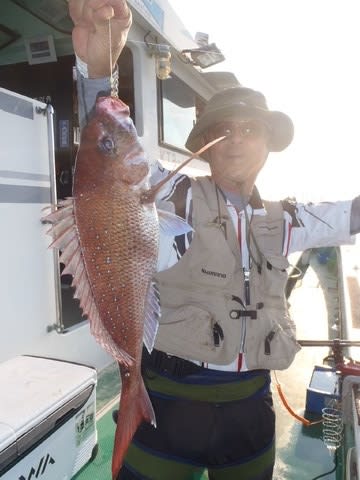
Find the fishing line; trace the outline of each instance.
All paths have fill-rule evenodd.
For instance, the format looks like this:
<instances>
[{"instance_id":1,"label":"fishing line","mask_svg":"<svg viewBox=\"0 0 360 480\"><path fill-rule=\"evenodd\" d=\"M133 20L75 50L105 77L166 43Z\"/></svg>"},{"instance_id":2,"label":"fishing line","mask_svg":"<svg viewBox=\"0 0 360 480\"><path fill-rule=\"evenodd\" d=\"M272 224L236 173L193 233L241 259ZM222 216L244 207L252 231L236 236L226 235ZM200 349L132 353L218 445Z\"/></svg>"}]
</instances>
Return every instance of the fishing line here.
<instances>
[{"instance_id":1,"label":"fishing line","mask_svg":"<svg viewBox=\"0 0 360 480\"><path fill-rule=\"evenodd\" d=\"M110 73L110 78L111 96L117 98L118 98L117 88L117 84L115 80L113 69L112 45L111 24L111 20L109 17L108 22L109 42L109 47Z\"/></svg>"}]
</instances>

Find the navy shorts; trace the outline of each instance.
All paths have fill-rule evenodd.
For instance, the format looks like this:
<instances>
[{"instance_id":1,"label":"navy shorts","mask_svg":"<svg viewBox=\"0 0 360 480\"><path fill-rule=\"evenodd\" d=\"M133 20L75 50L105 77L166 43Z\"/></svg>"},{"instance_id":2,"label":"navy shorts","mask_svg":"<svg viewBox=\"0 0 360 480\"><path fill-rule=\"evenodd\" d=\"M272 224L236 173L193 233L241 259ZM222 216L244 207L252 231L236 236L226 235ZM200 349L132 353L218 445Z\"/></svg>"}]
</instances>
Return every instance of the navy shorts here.
<instances>
[{"instance_id":1,"label":"navy shorts","mask_svg":"<svg viewBox=\"0 0 360 480\"><path fill-rule=\"evenodd\" d=\"M274 445L275 417L270 389L270 373L264 370L236 373L203 369L198 372L181 377L171 375L148 368L144 373L144 378L156 415L157 429L145 422L139 427L129 448L124 465L117 480L201 480L271 480L275 456Z\"/></svg>"}]
</instances>

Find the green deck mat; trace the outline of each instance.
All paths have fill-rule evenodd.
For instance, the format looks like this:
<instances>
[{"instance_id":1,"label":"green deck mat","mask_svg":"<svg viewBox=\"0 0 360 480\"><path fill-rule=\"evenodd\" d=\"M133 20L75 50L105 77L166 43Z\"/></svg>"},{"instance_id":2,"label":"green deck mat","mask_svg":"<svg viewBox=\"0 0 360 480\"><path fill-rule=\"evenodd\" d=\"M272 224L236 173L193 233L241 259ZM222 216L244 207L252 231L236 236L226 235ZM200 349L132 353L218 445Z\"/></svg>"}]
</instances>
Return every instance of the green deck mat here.
<instances>
[{"instance_id":1,"label":"green deck mat","mask_svg":"<svg viewBox=\"0 0 360 480\"><path fill-rule=\"evenodd\" d=\"M74 480L111 480L111 462L115 429L115 425L113 421L111 411L110 411L102 417L97 423L98 435L98 443L99 449L96 458L83 467L73 479Z\"/></svg>"}]
</instances>

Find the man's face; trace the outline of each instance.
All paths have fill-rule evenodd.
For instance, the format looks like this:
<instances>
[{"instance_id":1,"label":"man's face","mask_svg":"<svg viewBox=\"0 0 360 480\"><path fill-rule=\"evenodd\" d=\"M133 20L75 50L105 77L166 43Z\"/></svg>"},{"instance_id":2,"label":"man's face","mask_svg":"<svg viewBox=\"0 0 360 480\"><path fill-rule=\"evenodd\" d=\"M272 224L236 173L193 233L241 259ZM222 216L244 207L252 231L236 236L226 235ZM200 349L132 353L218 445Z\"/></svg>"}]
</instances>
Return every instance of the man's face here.
<instances>
[{"instance_id":1,"label":"man's face","mask_svg":"<svg viewBox=\"0 0 360 480\"><path fill-rule=\"evenodd\" d=\"M269 152L269 129L266 124L258 120L250 119L246 120L235 117L231 117L210 127L204 137L207 142L216 138L226 135L227 138L216 144L209 150L208 157L213 179L220 187L230 190L234 189L238 191L242 187L251 191L257 176L265 163Z\"/></svg>"}]
</instances>

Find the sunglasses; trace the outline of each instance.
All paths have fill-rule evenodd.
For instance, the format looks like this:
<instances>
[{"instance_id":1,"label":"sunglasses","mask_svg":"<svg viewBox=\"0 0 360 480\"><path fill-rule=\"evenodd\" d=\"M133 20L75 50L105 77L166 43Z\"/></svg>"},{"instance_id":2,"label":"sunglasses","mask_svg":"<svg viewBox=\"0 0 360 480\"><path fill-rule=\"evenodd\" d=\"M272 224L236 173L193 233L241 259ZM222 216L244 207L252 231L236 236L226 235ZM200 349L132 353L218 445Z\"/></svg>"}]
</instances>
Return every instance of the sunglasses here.
<instances>
[{"instance_id":1,"label":"sunglasses","mask_svg":"<svg viewBox=\"0 0 360 480\"><path fill-rule=\"evenodd\" d=\"M211 140L223 136L229 137L237 134L243 137L254 140L268 136L270 132L269 126L263 122L255 120L250 120L248 121L240 121L236 122L228 121L222 122L215 125L209 130L209 139Z\"/></svg>"}]
</instances>

